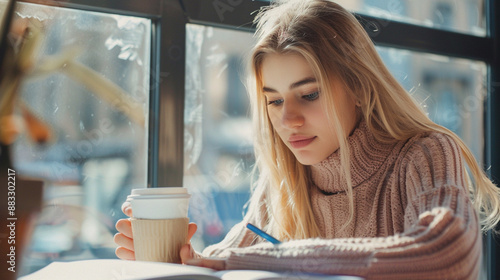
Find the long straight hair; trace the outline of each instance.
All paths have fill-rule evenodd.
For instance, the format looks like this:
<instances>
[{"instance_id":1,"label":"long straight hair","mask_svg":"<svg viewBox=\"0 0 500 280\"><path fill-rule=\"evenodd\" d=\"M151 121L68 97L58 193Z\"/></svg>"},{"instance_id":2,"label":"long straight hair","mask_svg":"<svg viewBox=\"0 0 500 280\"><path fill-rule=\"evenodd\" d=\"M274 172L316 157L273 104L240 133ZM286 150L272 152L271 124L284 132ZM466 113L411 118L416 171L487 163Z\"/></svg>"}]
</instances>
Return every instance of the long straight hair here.
<instances>
[{"instance_id":1,"label":"long straight hair","mask_svg":"<svg viewBox=\"0 0 500 280\"><path fill-rule=\"evenodd\" d=\"M500 191L488 178L484 172L478 165L472 153L458 136L449 130L431 121L421 107L396 80L383 63L368 35L355 17L339 5L328 0L292 0L274 4L262 9L256 17L257 29L256 33L257 41L250 58L250 73L247 85L250 96L255 135L256 170L259 178L254 185L267 188L267 206L268 230L282 240L322 237L314 217L309 194L312 183L309 168L299 163L274 130L268 117L265 97L262 91L263 87L261 69L264 58L270 54L282 54L293 53L302 55L308 62L317 79L326 101L323 106L327 109L330 127L334 128L339 140L339 150L346 190L350 205L348 221L344 227L353 221L354 209L350 168L350 153L347 143L347 135L343 132L341 116L336 114L335 105L332 95L336 85L340 85L347 94L356 101L359 106L361 116L376 139L382 142L389 142L405 140L423 132L438 132L450 136L458 145L474 180L468 180L470 194L475 208L480 215L483 230L491 230L500 219Z\"/></svg>"}]
</instances>

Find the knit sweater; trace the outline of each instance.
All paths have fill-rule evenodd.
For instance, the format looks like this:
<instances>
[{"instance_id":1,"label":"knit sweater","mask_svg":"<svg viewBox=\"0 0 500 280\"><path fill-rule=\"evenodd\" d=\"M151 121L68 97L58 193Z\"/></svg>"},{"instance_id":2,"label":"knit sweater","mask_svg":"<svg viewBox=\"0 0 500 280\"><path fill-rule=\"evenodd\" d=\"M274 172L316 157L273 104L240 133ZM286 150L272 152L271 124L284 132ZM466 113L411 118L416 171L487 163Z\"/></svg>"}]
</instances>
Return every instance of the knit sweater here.
<instances>
[{"instance_id":1,"label":"knit sweater","mask_svg":"<svg viewBox=\"0 0 500 280\"><path fill-rule=\"evenodd\" d=\"M222 242L204 249L203 256L227 257L226 269L253 269L357 275L370 279L477 279L482 255L481 238L477 216L469 199L461 153L456 143L448 136L438 133L420 134L404 141L387 144L377 142L363 120L348 139L351 155L351 171L354 205L354 219L344 230L340 230L349 217L349 203L344 188L346 183L341 176L340 154L338 150L322 162L311 166L312 179L315 185L311 187L310 199L315 217L323 238L288 241L276 246L264 241L245 228L247 221L266 229L262 202L263 192L255 192L248 212L241 223L234 226Z\"/></svg>"}]
</instances>

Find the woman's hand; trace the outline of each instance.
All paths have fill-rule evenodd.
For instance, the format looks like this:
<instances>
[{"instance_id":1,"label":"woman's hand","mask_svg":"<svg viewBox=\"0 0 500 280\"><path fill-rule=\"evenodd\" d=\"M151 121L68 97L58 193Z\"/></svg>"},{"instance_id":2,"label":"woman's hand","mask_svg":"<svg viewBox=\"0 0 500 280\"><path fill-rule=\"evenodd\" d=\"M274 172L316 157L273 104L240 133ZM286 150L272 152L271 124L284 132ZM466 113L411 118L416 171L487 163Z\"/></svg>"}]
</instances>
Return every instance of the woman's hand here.
<instances>
[{"instance_id":1,"label":"woman's hand","mask_svg":"<svg viewBox=\"0 0 500 280\"><path fill-rule=\"evenodd\" d=\"M135 260L134 246L133 239L132 228L130 219L119 219L116 224L116 228L119 232L114 236L114 241L118 246L115 252L116 256L121 259L128 260ZM195 252L190 243L190 241L197 229L197 225L194 223L189 223L188 228L188 238L187 236L188 244L182 245L180 252L181 258L183 263L189 259L200 258L199 254ZM132 217L132 211L131 206L129 202L122 203L122 209L123 213L129 217Z\"/></svg>"},{"instance_id":2,"label":"woman's hand","mask_svg":"<svg viewBox=\"0 0 500 280\"><path fill-rule=\"evenodd\" d=\"M115 251L116 256L121 259L128 260L135 260L135 257L133 239L131 221L128 219L121 219L116 222L115 228L119 231L114 237L114 241L118 246ZM122 212L126 215L130 217L132 216L132 210L129 202L122 203Z\"/></svg>"},{"instance_id":3,"label":"woman's hand","mask_svg":"<svg viewBox=\"0 0 500 280\"><path fill-rule=\"evenodd\" d=\"M226 264L226 260L228 259L222 258L207 258L199 257L201 258L196 258L190 259L185 262L184 261L182 262L188 265L191 265L209 268L217 270L225 270Z\"/></svg>"},{"instance_id":4,"label":"woman's hand","mask_svg":"<svg viewBox=\"0 0 500 280\"><path fill-rule=\"evenodd\" d=\"M226 259L222 258L204 258L198 253L194 250L190 243L189 243L182 246L180 252L181 262L184 264L197 266L209 268L217 270L224 270L226 265ZM192 227L190 223L190 227L188 229L188 236L191 237L195 232L197 228L195 223Z\"/></svg>"}]
</instances>

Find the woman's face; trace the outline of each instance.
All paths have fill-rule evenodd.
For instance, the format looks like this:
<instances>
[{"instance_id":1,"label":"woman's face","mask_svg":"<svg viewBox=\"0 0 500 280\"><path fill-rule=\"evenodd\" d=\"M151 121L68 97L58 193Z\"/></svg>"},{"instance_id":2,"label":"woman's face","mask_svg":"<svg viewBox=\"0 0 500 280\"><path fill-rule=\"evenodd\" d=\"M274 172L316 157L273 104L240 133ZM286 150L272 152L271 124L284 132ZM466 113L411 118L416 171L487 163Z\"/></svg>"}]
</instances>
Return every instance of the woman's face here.
<instances>
[{"instance_id":1,"label":"woman's face","mask_svg":"<svg viewBox=\"0 0 500 280\"><path fill-rule=\"evenodd\" d=\"M330 92L322 92L319 84L316 80L312 70L304 57L298 54L267 54L262 63L263 92L266 97L268 115L275 130L283 141L293 153L299 162L305 165L312 165L325 159L340 147L334 128L329 125L326 112L322 104L325 99L325 94L332 94L346 135L352 131L356 123L355 103L344 91ZM338 86L333 88L342 88Z\"/></svg>"}]
</instances>

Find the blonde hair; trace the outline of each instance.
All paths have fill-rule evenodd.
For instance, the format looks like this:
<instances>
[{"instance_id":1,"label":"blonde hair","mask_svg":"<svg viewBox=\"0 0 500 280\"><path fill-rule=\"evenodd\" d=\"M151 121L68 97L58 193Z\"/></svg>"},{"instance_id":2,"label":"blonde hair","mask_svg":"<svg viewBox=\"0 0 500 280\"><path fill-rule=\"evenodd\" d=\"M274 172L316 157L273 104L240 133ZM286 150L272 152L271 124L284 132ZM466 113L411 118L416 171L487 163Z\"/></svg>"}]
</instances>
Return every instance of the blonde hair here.
<instances>
[{"instance_id":1,"label":"blonde hair","mask_svg":"<svg viewBox=\"0 0 500 280\"><path fill-rule=\"evenodd\" d=\"M378 141L386 142L404 140L423 132L435 131L448 135L457 143L468 166L473 179L469 187L474 206L480 215L483 230L493 229L495 225L500 219L500 191L489 179L477 163L471 152L460 138L449 130L431 121L421 107L396 80L384 65L368 35L355 17L339 5L327 0L291 0L264 8L256 17L257 27L256 35L258 40L251 54L248 85L255 128L256 171L260 174L256 185L267 187L267 205L268 231L282 240L322 237L315 220L309 198L309 189L312 184L309 168L299 163L274 130L268 117L265 97L262 92L261 64L267 54L276 54L297 53L303 56L311 67L323 92L333 92L334 80L338 81L346 92L359 104L361 116ZM335 110L330 110L329 120L339 138L341 162L343 166L350 166L347 138L340 125L342 116L337 115ZM354 208L350 168L343 168L347 187L346 192L350 202L350 218L348 223L353 220ZM331 95L324 94L326 108L335 108L335 103Z\"/></svg>"}]
</instances>

